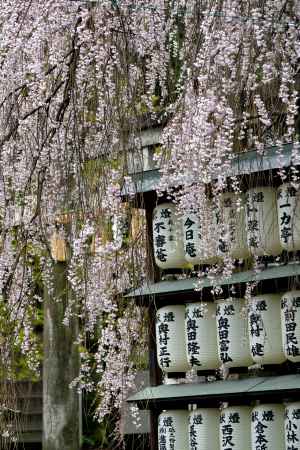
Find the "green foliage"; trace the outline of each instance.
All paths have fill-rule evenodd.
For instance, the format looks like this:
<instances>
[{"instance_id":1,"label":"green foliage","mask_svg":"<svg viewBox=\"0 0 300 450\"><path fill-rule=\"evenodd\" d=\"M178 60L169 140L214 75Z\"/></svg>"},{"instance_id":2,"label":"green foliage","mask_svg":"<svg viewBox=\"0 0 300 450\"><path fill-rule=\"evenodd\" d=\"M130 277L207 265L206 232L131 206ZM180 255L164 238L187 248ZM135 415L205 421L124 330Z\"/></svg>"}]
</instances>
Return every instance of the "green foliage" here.
<instances>
[{"instance_id":1,"label":"green foliage","mask_svg":"<svg viewBox=\"0 0 300 450\"><path fill-rule=\"evenodd\" d=\"M116 444L112 438L115 426L115 422L116 418L111 416L106 418L101 424L96 420L94 419L95 411L95 400L93 394L85 394L83 400L83 427L82 450L87 450L112 449L116 448Z\"/></svg>"}]
</instances>

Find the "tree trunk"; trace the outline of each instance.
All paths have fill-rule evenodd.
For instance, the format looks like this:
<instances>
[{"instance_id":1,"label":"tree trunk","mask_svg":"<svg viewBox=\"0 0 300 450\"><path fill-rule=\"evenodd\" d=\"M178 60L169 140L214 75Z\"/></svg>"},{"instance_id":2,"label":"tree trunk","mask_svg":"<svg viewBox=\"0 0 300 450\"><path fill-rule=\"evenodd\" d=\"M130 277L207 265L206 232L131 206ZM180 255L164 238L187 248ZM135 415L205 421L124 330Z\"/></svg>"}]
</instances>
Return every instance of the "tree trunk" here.
<instances>
[{"instance_id":1,"label":"tree trunk","mask_svg":"<svg viewBox=\"0 0 300 450\"><path fill-rule=\"evenodd\" d=\"M70 325L65 327L62 323L68 302L69 291L66 276L66 263L55 263L54 268L54 297L50 296L46 289L44 297L44 353L43 376L43 450L80 450L80 425L81 421L80 400L79 394L69 388L70 382L79 374L79 353L74 341L77 336L78 326L78 319L74 318L70 319Z\"/></svg>"}]
</instances>

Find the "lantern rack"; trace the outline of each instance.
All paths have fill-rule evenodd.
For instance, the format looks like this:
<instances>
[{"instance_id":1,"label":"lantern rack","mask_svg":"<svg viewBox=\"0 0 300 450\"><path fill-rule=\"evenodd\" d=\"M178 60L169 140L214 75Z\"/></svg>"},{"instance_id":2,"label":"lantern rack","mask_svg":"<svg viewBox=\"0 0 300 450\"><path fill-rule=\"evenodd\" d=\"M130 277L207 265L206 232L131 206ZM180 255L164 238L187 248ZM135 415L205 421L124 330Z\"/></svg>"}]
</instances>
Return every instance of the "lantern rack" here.
<instances>
[{"instance_id":1,"label":"lantern rack","mask_svg":"<svg viewBox=\"0 0 300 450\"><path fill-rule=\"evenodd\" d=\"M188 405L196 405L200 407L219 407L223 403L234 405L249 405L261 400L270 403L279 401L300 401L300 364L273 365L274 367L264 367L263 371L256 370L243 374L235 368L226 380L218 381L209 381L209 374L198 372L197 382L168 384L162 384L162 371L158 368L155 332L156 309L171 304L182 304L197 301L203 297L207 302L216 298L212 292L214 286L221 286L224 292L231 292L233 288L242 297L248 282L257 282L261 293L268 292L284 292L300 283L300 263L298 254L293 256L293 261L274 262L255 270L248 270L244 267L240 267L227 278L216 277L212 280L204 275L202 279L194 277L192 272L163 273L168 279L161 281L162 273L155 264L153 252L152 225L153 211L157 204L156 190L160 179L159 169L151 169L131 174L131 180L124 183L121 193L125 201L134 200L139 208L145 209L148 238L147 246L148 278L149 282L125 294L125 298L134 301L140 306L149 307L149 360L150 386L131 396L126 400L130 403L136 403L139 408L150 410L150 450L158 450L158 414L163 410L187 409ZM299 164L295 157L296 151L292 144L287 144L279 148L275 147L266 148L262 155L253 150L240 154L233 159L226 176L246 176L246 183L249 176L256 173L259 177L262 172L275 170ZM200 281L203 291L199 293ZM178 373L173 379L180 378ZM131 196L134 189L135 195Z\"/></svg>"},{"instance_id":2,"label":"lantern rack","mask_svg":"<svg viewBox=\"0 0 300 450\"><path fill-rule=\"evenodd\" d=\"M279 153L279 148L275 146L266 148L262 154L258 154L257 151L250 151L240 154L233 159L231 163L231 167L226 174L228 177L253 174L265 171L289 167L293 164L297 165L298 161L293 160L293 144L286 144L281 147ZM155 191L158 185L160 178L160 173L158 168L155 169L142 171L131 174L131 181L126 181L123 186L121 194L124 198L130 197L131 199L132 187L137 196L142 194L143 195Z\"/></svg>"},{"instance_id":3,"label":"lantern rack","mask_svg":"<svg viewBox=\"0 0 300 450\"><path fill-rule=\"evenodd\" d=\"M140 409L157 409L161 410L168 409L185 409L191 404L195 404L199 407L219 407L221 403L240 404L249 404L259 400L267 402L274 402L274 391L276 391L276 401L288 401L291 397L293 400L300 400L300 375L296 374L289 375L262 377L253 377L235 380L217 381L195 384L197 383L168 385L164 385L148 387L127 399L128 403L136 403Z\"/></svg>"},{"instance_id":4,"label":"lantern rack","mask_svg":"<svg viewBox=\"0 0 300 450\"><path fill-rule=\"evenodd\" d=\"M285 290L291 278L300 276L300 263L291 263L284 265L280 265L272 267L268 267L258 272L252 270L233 273L231 277L227 278L216 278L212 281L206 278L201 283L201 287L204 288L208 296L204 298L209 300L209 294L212 287L217 286L227 287L236 286L250 282L259 282L276 280L276 287L280 289ZM182 304L182 295L186 301L191 301L196 298L199 302L199 293L195 289L199 283L200 279L193 277L194 278L179 279L160 281L156 283L148 283L128 293L125 298L136 300L138 304L148 304L154 299L165 300L172 296L172 302L178 298Z\"/></svg>"}]
</instances>

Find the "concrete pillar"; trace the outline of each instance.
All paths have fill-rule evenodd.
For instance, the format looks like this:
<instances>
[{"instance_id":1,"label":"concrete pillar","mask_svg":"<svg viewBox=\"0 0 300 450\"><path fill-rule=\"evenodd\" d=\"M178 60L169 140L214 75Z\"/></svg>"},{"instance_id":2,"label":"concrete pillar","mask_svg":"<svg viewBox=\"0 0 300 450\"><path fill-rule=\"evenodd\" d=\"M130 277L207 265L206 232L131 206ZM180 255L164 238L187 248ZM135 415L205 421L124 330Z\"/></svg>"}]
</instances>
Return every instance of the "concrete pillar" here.
<instances>
[{"instance_id":1,"label":"concrete pillar","mask_svg":"<svg viewBox=\"0 0 300 450\"><path fill-rule=\"evenodd\" d=\"M61 262L54 264L54 299L45 288L44 301L44 352L43 375L43 450L79 450L80 446L81 421L80 398L79 394L69 388L70 382L79 374L79 357L78 350L74 344L78 329L78 321L75 317L70 320L70 325L65 327L62 323L68 302L68 296L71 295L66 278L66 263Z\"/></svg>"}]
</instances>

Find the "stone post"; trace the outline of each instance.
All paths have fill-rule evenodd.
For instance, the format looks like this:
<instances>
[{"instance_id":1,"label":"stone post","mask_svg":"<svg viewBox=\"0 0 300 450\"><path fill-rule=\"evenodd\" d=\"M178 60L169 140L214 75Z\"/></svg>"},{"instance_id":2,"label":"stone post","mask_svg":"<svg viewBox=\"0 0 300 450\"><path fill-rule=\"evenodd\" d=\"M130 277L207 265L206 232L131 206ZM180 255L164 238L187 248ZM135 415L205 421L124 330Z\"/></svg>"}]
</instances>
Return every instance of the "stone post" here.
<instances>
[{"instance_id":1,"label":"stone post","mask_svg":"<svg viewBox=\"0 0 300 450\"><path fill-rule=\"evenodd\" d=\"M43 375L43 450L79 450L80 446L81 423L80 396L74 390L69 388L70 382L79 374L79 357L78 350L74 343L78 329L78 318L72 318L68 327L62 324L68 302L68 298L71 294L66 277L66 262L56 262L54 266L54 297L50 296L46 289L44 296L44 352Z\"/></svg>"}]
</instances>

